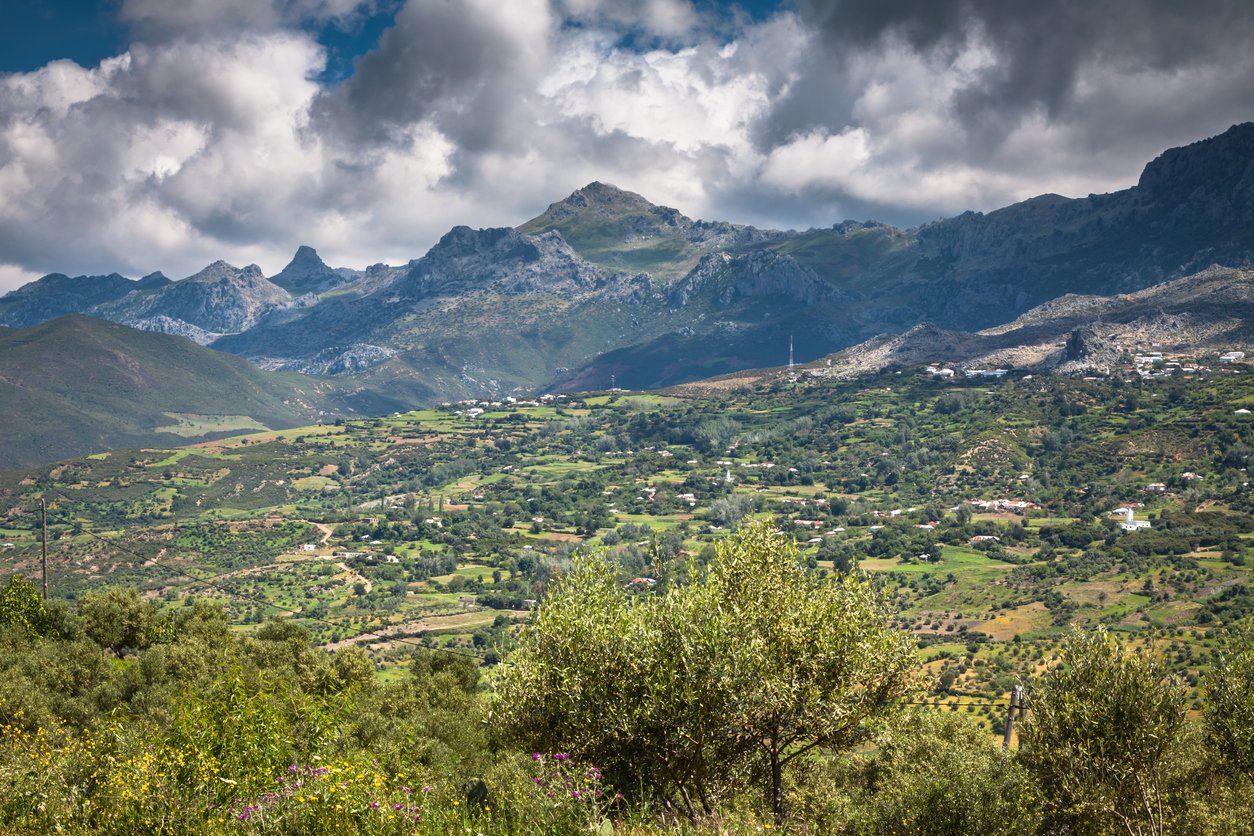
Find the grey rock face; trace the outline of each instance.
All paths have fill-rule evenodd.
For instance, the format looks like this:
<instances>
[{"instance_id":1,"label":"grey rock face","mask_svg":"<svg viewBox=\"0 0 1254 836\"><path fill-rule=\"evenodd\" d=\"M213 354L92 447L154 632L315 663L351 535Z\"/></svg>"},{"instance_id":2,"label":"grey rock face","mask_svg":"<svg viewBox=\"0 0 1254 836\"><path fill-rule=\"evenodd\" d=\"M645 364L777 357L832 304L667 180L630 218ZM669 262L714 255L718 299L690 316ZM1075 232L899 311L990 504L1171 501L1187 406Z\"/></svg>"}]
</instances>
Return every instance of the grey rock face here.
<instances>
[{"instance_id":1,"label":"grey rock face","mask_svg":"<svg viewBox=\"0 0 1254 836\"><path fill-rule=\"evenodd\" d=\"M568 293L585 291L594 287L604 278L602 273L579 256L556 231L530 235L506 228L475 230L461 225L451 230L422 258L411 263L407 272L388 289L410 299L464 293L490 289L511 294L538 292Z\"/></svg>"},{"instance_id":2,"label":"grey rock face","mask_svg":"<svg viewBox=\"0 0 1254 836\"><path fill-rule=\"evenodd\" d=\"M115 273L104 276L85 276L71 277L55 272L12 291L0 298L0 324L18 328L31 327L69 313L81 313L101 304L120 298L133 291L158 288L170 283L161 273L154 273L136 282Z\"/></svg>"},{"instance_id":3,"label":"grey rock face","mask_svg":"<svg viewBox=\"0 0 1254 836\"><path fill-rule=\"evenodd\" d=\"M297 250L293 258L285 268L269 280L275 284L287 290L294 296L301 296L309 294L319 294L354 281L362 275L358 272L345 268L331 268L321 259L313 248L302 244Z\"/></svg>"},{"instance_id":4,"label":"grey rock face","mask_svg":"<svg viewBox=\"0 0 1254 836\"><path fill-rule=\"evenodd\" d=\"M685 307L695 295L710 295L725 307L737 298L764 297L783 298L806 304L813 304L821 299L835 297L835 292L812 271L802 266L791 256L777 254L768 250L755 250L746 254L734 256L724 252L714 253L703 257L689 274L671 289L670 304L675 307Z\"/></svg>"},{"instance_id":5,"label":"grey rock face","mask_svg":"<svg viewBox=\"0 0 1254 836\"><path fill-rule=\"evenodd\" d=\"M136 290L119 299L91 308L88 314L142 328L145 322L166 323L170 320L180 321L201 331L214 334L238 333L254 327L272 312L293 307L294 301L289 293L266 279L256 265L238 268L219 260L193 276L150 290Z\"/></svg>"}]
</instances>

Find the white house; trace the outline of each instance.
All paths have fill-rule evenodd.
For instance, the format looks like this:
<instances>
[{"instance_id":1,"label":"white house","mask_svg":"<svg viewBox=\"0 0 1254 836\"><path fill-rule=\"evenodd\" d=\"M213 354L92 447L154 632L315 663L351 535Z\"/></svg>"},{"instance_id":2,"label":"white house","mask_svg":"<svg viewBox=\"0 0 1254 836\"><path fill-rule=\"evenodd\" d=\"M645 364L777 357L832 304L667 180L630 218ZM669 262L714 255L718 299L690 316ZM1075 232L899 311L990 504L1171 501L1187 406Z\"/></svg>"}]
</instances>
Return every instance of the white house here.
<instances>
[{"instance_id":1,"label":"white house","mask_svg":"<svg viewBox=\"0 0 1254 836\"><path fill-rule=\"evenodd\" d=\"M1133 509L1129 508L1122 508L1121 510L1124 520L1118 524L1123 531L1134 531L1151 528L1151 523L1146 520L1135 520Z\"/></svg>"}]
</instances>

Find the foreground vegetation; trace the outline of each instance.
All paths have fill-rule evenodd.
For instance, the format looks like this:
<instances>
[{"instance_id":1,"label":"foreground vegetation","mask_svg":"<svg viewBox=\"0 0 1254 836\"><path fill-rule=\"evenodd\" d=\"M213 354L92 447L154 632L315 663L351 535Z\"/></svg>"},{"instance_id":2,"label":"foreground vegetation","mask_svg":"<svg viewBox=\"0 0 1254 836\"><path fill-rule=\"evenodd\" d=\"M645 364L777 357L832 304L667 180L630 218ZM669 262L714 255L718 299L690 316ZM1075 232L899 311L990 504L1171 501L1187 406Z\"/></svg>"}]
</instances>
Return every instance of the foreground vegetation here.
<instances>
[{"instance_id":1,"label":"foreground vegetation","mask_svg":"<svg viewBox=\"0 0 1254 836\"><path fill-rule=\"evenodd\" d=\"M814 832L1249 832L1250 698L1254 512L1248 488L1250 383L1245 373L1132 381L1053 378L951 383L907 371L856 384L788 377L748 390L601 395L470 405L244 437L181 449L120 451L0 476L0 575L38 576L38 498L49 502L50 609L17 580L5 587L0 686L4 828L199 831L206 829L539 832L673 828L738 832L782 826ZM1025 683L1029 707L1009 756L995 746L1005 728L1008 692ZM1124 532L1127 513L1150 528Z\"/></svg>"},{"instance_id":2,"label":"foreground vegetation","mask_svg":"<svg viewBox=\"0 0 1254 836\"><path fill-rule=\"evenodd\" d=\"M1021 749L1015 754L998 749L968 719L909 707L919 674L906 634L890 626L883 597L862 580L808 574L786 541L759 524L722 543L712 567L659 596L635 596L618 587L604 558L589 559L555 584L515 654L484 689L477 661L452 651L418 650L405 679L383 682L360 647L325 653L291 620L273 620L249 637L233 636L221 607L190 600L173 615L119 588L85 596L76 611L44 604L28 581L11 578L0 595L0 827L23 831L166 832L566 833L654 831L929 833L1254 833L1254 644L1234 642L1205 680L1204 725L1186 723L1186 690L1158 660L1130 651L1104 630L1072 633L1045 674L1029 683Z\"/></svg>"}]
</instances>

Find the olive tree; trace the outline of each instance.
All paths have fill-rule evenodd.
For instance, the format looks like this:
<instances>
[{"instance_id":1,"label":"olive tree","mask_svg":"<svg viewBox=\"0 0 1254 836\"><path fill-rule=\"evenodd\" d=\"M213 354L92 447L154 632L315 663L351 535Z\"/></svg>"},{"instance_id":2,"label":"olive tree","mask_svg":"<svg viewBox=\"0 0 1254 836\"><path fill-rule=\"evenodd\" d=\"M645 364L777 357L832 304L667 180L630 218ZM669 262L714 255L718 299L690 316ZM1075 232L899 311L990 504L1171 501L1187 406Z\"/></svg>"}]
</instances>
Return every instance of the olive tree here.
<instances>
[{"instance_id":1,"label":"olive tree","mask_svg":"<svg viewBox=\"0 0 1254 836\"><path fill-rule=\"evenodd\" d=\"M1038 781L1053 816L1070 829L1100 831L1112 826L1129 834L1160 834L1164 832L1170 771L1186 719L1186 690L1157 659L1126 647L1102 628L1090 632L1074 631L1064 643L1060 663L1048 671L1040 682L1028 688L1028 715L1021 732L1021 760Z\"/></svg>"},{"instance_id":2,"label":"olive tree","mask_svg":"<svg viewBox=\"0 0 1254 836\"><path fill-rule=\"evenodd\" d=\"M1230 646L1220 653L1213 669L1206 681L1207 706L1205 720L1208 743L1235 769L1254 782L1254 647L1249 636L1245 636L1243 642Z\"/></svg>"},{"instance_id":3,"label":"olive tree","mask_svg":"<svg viewBox=\"0 0 1254 836\"><path fill-rule=\"evenodd\" d=\"M109 587L102 590L87 592L78 602L78 612L85 634L103 649L111 651L120 658L127 652L147 648L159 639L168 626L161 614L161 609L156 603L144 600L136 589L129 587Z\"/></svg>"},{"instance_id":4,"label":"olive tree","mask_svg":"<svg viewBox=\"0 0 1254 836\"><path fill-rule=\"evenodd\" d=\"M867 739L911 687L917 667L910 637L890 626L886 605L866 580L853 575L819 579L799 566L795 547L760 522L721 542L708 572L691 567L691 581L657 594L637 595L625 588L604 555L585 558L553 586L499 677L494 712L520 741L534 748L566 751L598 763L625 789L640 786L688 815L712 811L719 797L762 775L777 821L784 816L783 771L817 747L847 748Z\"/></svg>"},{"instance_id":5,"label":"olive tree","mask_svg":"<svg viewBox=\"0 0 1254 836\"><path fill-rule=\"evenodd\" d=\"M947 836L951 834L981 834L985 836L1011 836L1036 832L1040 823L1039 796L1028 772L967 716L930 710L906 712L872 752L851 755L854 764L861 760L860 780L855 780L857 804L848 831L869 834L911 834L915 836Z\"/></svg>"}]
</instances>

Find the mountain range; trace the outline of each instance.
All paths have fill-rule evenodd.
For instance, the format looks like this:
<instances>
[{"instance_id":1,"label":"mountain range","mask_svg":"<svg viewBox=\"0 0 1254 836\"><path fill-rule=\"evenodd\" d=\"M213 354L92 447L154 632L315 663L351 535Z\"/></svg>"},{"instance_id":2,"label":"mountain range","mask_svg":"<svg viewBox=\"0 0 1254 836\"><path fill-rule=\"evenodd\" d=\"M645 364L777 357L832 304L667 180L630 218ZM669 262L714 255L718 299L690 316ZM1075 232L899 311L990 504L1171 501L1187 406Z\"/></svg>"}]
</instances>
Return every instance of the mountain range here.
<instances>
[{"instance_id":1,"label":"mountain range","mask_svg":"<svg viewBox=\"0 0 1254 836\"><path fill-rule=\"evenodd\" d=\"M255 264L237 268L221 260L178 282L156 273L134 282L119 276L46 276L0 298L0 324L26 329L67 313L79 313L145 330L185 337L200 345L242 356L261 368L339 378L407 404L514 392L605 387L649 388L787 361L790 341L800 362L814 359L882 335L901 334L925 321L940 330L975 332L1001 325L1030 309L1065 295L1108 296L1135 292L1218 265L1236 268L1254 265L1254 122L1206 140L1167 151L1146 166L1136 186L1115 193L1077 198L1043 195L987 214L971 212L907 230L871 221L845 221L826 228L780 231L692 218L610 185L592 182L516 228L453 228L424 255L403 265L376 264L364 270L330 267L309 246L301 246L285 269L268 279Z\"/></svg>"}]
</instances>

